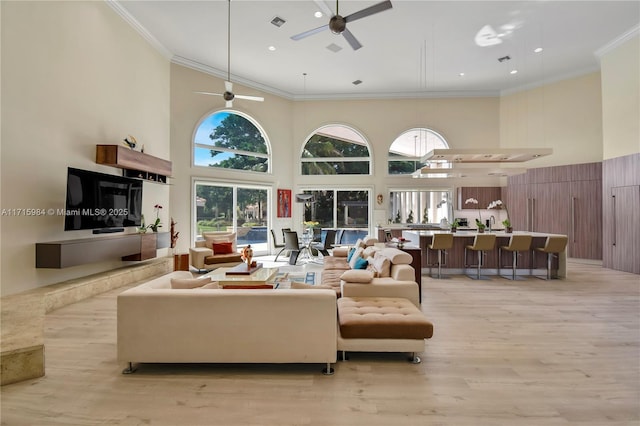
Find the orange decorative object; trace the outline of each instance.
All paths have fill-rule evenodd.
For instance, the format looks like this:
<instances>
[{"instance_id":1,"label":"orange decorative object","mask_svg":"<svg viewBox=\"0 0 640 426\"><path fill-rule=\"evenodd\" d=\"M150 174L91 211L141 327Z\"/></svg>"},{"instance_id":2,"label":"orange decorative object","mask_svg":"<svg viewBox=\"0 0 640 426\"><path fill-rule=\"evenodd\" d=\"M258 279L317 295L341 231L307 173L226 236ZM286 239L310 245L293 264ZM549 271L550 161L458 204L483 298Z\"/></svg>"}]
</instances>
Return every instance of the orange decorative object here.
<instances>
[{"instance_id":1,"label":"orange decorative object","mask_svg":"<svg viewBox=\"0 0 640 426\"><path fill-rule=\"evenodd\" d=\"M241 253L242 254L242 258L247 265L247 269L250 269L252 264L253 251L251 247L251 245L246 245L248 246L244 247Z\"/></svg>"}]
</instances>

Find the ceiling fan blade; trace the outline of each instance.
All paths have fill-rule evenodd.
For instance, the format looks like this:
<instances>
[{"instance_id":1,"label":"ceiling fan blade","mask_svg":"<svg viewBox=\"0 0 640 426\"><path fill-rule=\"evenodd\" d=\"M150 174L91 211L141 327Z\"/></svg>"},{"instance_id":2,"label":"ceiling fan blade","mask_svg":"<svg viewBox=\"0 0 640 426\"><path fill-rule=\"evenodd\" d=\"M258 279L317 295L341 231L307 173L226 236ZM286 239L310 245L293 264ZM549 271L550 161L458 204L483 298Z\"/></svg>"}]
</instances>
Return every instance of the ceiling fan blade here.
<instances>
[{"instance_id":1,"label":"ceiling fan blade","mask_svg":"<svg viewBox=\"0 0 640 426\"><path fill-rule=\"evenodd\" d=\"M320 32L329 29L329 24L310 30L304 32L290 37L293 40L299 40L307 37Z\"/></svg>"},{"instance_id":2,"label":"ceiling fan blade","mask_svg":"<svg viewBox=\"0 0 640 426\"><path fill-rule=\"evenodd\" d=\"M233 102L231 101L226 101L225 106L227 108L231 108L233 106Z\"/></svg>"},{"instance_id":3,"label":"ceiling fan blade","mask_svg":"<svg viewBox=\"0 0 640 426\"><path fill-rule=\"evenodd\" d=\"M346 27L345 29L342 33L343 36L353 49L353 50L357 50L361 48L362 46L360 43Z\"/></svg>"},{"instance_id":4,"label":"ceiling fan blade","mask_svg":"<svg viewBox=\"0 0 640 426\"><path fill-rule=\"evenodd\" d=\"M381 2L347 16L343 18L347 22L351 22L371 15L393 8L390 0L385 1Z\"/></svg>"},{"instance_id":5,"label":"ceiling fan blade","mask_svg":"<svg viewBox=\"0 0 640 426\"><path fill-rule=\"evenodd\" d=\"M193 93L208 95L219 96L223 96L222 94L216 93L206 92L200 91L196 91Z\"/></svg>"},{"instance_id":6,"label":"ceiling fan blade","mask_svg":"<svg viewBox=\"0 0 640 426\"><path fill-rule=\"evenodd\" d=\"M260 101L260 102L264 101L264 98L262 97L253 96L241 95L235 95L235 98L238 99L242 99L254 101Z\"/></svg>"},{"instance_id":7,"label":"ceiling fan blade","mask_svg":"<svg viewBox=\"0 0 640 426\"><path fill-rule=\"evenodd\" d=\"M330 17L334 15L334 12L332 12L329 6L322 0L314 0L314 1L323 14Z\"/></svg>"},{"instance_id":8,"label":"ceiling fan blade","mask_svg":"<svg viewBox=\"0 0 640 426\"><path fill-rule=\"evenodd\" d=\"M225 81L225 91L230 92L232 92L233 87L233 83L229 81Z\"/></svg>"}]
</instances>

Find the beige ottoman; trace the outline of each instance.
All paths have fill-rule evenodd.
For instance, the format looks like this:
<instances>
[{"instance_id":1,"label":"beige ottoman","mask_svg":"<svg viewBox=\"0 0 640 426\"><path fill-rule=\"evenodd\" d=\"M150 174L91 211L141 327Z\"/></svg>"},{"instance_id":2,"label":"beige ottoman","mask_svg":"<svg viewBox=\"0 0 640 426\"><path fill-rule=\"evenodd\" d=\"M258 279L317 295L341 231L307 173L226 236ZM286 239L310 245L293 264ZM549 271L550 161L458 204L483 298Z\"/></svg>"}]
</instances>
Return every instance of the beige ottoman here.
<instances>
[{"instance_id":1,"label":"beige ottoman","mask_svg":"<svg viewBox=\"0 0 640 426\"><path fill-rule=\"evenodd\" d=\"M424 351L424 340L433 337L433 324L427 320L423 313L408 299L400 298L370 297L344 297L337 300L338 312L338 350L343 352L343 360L347 351L362 352L412 352L411 361L418 364L420 360L415 353Z\"/></svg>"}]
</instances>

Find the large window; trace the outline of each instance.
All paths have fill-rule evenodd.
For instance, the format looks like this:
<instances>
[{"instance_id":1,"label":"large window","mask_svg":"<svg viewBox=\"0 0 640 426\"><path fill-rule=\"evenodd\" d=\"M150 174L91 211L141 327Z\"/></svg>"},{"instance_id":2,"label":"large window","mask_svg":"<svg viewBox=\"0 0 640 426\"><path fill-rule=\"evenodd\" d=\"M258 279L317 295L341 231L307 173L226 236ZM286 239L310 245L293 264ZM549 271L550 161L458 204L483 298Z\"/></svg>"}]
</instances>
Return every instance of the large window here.
<instances>
[{"instance_id":1,"label":"large window","mask_svg":"<svg viewBox=\"0 0 640 426\"><path fill-rule=\"evenodd\" d=\"M388 173L392 175L411 174L426 164L421 163L421 158L430 151L434 149L448 149L449 147L447 143L441 135L432 130L424 128L416 128L405 132L398 137L391 145L389 150L388 167Z\"/></svg>"},{"instance_id":2,"label":"large window","mask_svg":"<svg viewBox=\"0 0 640 426\"><path fill-rule=\"evenodd\" d=\"M220 111L208 116L198 125L194 137L194 166L214 167L257 172L268 172L270 155L267 142L264 133L255 122L248 117L234 111Z\"/></svg>"},{"instance_id":3,"label":"large window","mask_svg":"<svg viewBox=\"0 0 640 426\"><path fill-rule=\"evenodd\" d=\"M368 146L363 136L354 130L343 125L330 125L318 129L305 144L301 157L301 175L329 175L370 174L370 155Z\"/></svg>"},{"instance_id":4,"label":"large window","mask_svg":"<svg viewBox=\"0 0 640 426\"><path fill-rule=\"evenodd\" d=\"M251 244L255 254L266 254L268 250L267 228L268 218L268 199L270 190L266 188L230 184L226 185L205 181L196 181L195 186L196 197L195 202L196 211L195 218L195 237L201 236L204 231L231 231L237 233L237 246Z\"/></svg>"},{"instance_id":5,"label":"large window","mask_svg":"<svg viewBox=\"0 0 640 426\"><path fill-rule=\"evenodd\" d=\"M413 224L439 224L441 220L446 219L451 223L453 214L452 195L451 190L391 190L389 199L391 216L392 223Z\"/></svg>"},{"instance_id":6,"label":"large window","mask_svg":"<svg viewBox=\"0 0 640 426\"><path fill-rule=\"evenodd\" d=\"M318 221L319 227L324 228L341 229L338 235L339 243L346 244L352 243L368 234L369 226L369 209L370 191L366 189L324 190L304 190L305 194L312 194L315 201L304 205L304 221Z\"/></svg>"}]
</instances>

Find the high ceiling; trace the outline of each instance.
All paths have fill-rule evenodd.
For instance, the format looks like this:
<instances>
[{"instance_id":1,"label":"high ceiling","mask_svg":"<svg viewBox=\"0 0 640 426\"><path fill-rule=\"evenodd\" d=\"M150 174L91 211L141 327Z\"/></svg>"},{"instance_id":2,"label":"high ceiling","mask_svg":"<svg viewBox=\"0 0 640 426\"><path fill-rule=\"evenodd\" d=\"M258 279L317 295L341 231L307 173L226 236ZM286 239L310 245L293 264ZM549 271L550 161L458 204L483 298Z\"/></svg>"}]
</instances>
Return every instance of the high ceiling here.
<instances>
[{"instance_id":1,"label":"high ceiling","mask_svg":"<svg viewBox=\"0 0 640 426\"><path fill-rule=\"evenodd\" d=\"M599 66L598 52L638 31L640 20L640 1L424 1L392 0L393 8L349 23L347 27L364 47L354 51L342 35L335 35L326 30L298 41L291 40L291 36L327 24L330 17L314 18L314 13L322 10L320 0L275 1L263 0L233 0L231 4L231 81L291 99L314 98L400 98L407 97L496 95L597 70ZM202 70L227 79L227 1L126 1L108 2L161 51L174 62ZM476 43L476 34L487 25L491 26L501 44L482 47ZM343 0L339 4L340 15L345 16L380 2ZM279 28L270 22L277 16L286 22ZM335 12L336 3L328 1L324 6ZM538 46L544 48L541 53L533 53ZM202 90L222 91L222 87ZM341 48L334 53L329 47ZM498 61L508 55L510 60Z\"/></svg>"}]
</instances>

